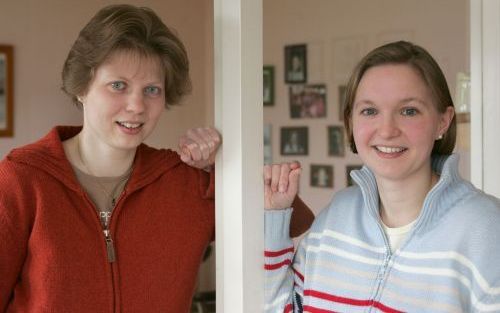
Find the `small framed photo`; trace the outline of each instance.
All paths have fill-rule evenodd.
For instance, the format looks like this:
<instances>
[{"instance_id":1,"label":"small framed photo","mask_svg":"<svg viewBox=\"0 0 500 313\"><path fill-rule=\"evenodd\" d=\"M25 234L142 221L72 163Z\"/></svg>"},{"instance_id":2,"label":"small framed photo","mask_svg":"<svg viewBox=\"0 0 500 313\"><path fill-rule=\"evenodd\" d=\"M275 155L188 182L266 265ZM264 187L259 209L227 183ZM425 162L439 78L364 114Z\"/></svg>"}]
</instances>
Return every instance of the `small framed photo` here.
<instances>
[{"instance_id":1,"label":"small framed photo","mask_svg":"<svg viewBox=\"0 0 500 313\"><path fill-rule=\"evenodd\" d=\"M329 165L311 165L310 172L310 184L312 187L333 188L333 166Z\"/></svg>"},{"instance_id":2,"label":"small framed photo","mask_svg":"<svg viewBox=\"0 0 500 313\"><path fill-rule=\"evenodd\" d=\"M285 82L290 84L299 83L305 83L307 80L307 49L305 43L300 45L293 45L285 46Z\"/></svg>"},{"instance_id":3,"label":"small framed photo","mask_svg":"<svg viewBox=\"0 0 500 313\"><path fill-rule=\"evenodd\" d=\"M338 107L339 121L343 121L344 115L344 110L346 99L346 94L347 86L345 85L339 85L338 88Z\"/></svg>"},{"instance_id":4,"label":"small framed photo","mask_svg":"<svg viewBox=\"0 0 500 313\"><path fill-rule=\"evenodd\" d=\"M264 164L272 164L272 149L271 138L272 140L271 133L271 124L266 124L265 123L263 132L264 138Z\"/></svg>"},{"instance_id":5,"label":"small framed photo","mask_svg":"<svg viewBox=\"0 0 500 313\"><path fill-rule=\"evenodd\" d=\"M281 141L280 146L282 155L308 155L308 127L281 127Z\"/></svg>"},{"instance_id":6,"label":"small framed photo","mask_svg":"<svg viewBox=\"0 0 500 313\"><path fill-rule=\"evenodd\" d=\"M289 88L290 110L291 118L319 118L326 117L326 85L291 85Z\"/></svg>"},{"instance_id":7,"label":"small framed photo","mask_svg":"<svg viewBox=\"0 0 500 313\"><path fill-rule=\"evenodd\" d=\"M269 106L274 104L274 66L264 66L263 69L263 102L264 106Z\"/></svg>"},{"instance_id":8,"label":"small framed photo","mask_svg":"<svg viewBox=\"0 0 500 313\"><path fill-rule=\"evenodd\" d=\"M328 126L328 148L329 154L330 156L343 157L345 154L344 134L344 130L343 126Z\"/></svg>"},{"instance_id":9,"label":"small framed photo","mask_svg":"<svg viewBox=\"0 0 500 313\"><path fill-rule=\"evenodd\" d=\"M351 176L350 175L351 171L356 170L358 170L362 168L362 165L347 165L346 168L346 174L347 182L347 186L351 186L354 185L354 181L353 181Z\"/></svg>"},{"instance_id":10,"label":"small framed photo","mask_svg":"<svg viewBox=\"0 0 500 313\"><path fill-rule=\"evenodd\" d=\"M13 82L13 47L8 45L0 45L0 137L13 137Z\"/></svg>"}]
</instances>

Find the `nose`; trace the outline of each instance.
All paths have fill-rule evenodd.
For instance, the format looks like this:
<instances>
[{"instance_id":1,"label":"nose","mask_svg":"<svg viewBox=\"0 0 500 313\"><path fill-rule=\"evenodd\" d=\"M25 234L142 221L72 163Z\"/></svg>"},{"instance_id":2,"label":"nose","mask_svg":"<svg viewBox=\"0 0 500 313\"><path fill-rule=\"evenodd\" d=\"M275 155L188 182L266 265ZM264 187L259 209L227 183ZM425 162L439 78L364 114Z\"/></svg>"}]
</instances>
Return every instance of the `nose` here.
<instances>
[{"instance_id":1,"label":"nose","mask_svg":"<svg viewBox=\"0 0 500 313\"><path fill-rule=\"evenodd\" d=\"M385 115L387 116L382 116L380 121L379 128L379 135L383 138L391 138L399 136L401 132L398 125L397 118L396 118L392 115Z\"/></svg>"},{"instance_id":2,"label":"nose","mask_svg":"<svg viewBox=\"0 0 500 313\"><path fill-rule=\"evenodd\" d=\"M141 92L131 92L128 96L126 100L127 101L126 105L126 109L127 111L132 113L139 114L143 113L145 111L146 107L144 96Z\"/></svg>"}]
</instances>

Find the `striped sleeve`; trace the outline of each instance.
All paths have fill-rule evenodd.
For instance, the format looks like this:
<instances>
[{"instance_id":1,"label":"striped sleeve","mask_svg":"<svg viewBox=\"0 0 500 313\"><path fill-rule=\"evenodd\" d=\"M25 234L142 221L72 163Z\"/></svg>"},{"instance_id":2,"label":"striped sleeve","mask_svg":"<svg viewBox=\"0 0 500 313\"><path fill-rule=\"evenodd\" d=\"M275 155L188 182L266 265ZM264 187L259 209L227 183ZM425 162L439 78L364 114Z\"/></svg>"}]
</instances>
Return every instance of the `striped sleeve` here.
<instances>
[{"instance_id":1,"label":"striped sleeve","mask_svg":"<svg viewBox=\"0 0 500 313\"><path fill-rule=\"evenodd\" d=\"M304 242L301 243L297 252L294 257L294 246L289 234L289 228L292 209L275 211L266 211L265 218L265 313L288 313L292 312L297 313L302 312L303 282L304 281L303 272L305 253L304 247Z\"/></svg>"}]
</instances>

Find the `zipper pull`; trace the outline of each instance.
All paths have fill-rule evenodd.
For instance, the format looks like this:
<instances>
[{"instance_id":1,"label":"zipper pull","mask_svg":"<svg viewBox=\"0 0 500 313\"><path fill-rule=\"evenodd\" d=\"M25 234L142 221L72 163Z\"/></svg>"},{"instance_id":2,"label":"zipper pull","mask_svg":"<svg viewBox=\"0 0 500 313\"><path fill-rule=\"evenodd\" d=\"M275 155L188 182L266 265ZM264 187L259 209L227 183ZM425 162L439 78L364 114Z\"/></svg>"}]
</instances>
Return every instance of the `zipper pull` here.
<instances>
[{"instance_id":1,"label":"zipper pull","mask_svg":"<svg viewBox=\"0 0 500 313\"><path fill-rule=\"evenodd\" d=\"M115 254L114 244L109 230L108 229L104 229L106 230L103 230L105 237L107 253L108 258L108 262L111 263L115 262L116 259Z\"/></svg>"},{"instance_id":2,"label":"zipper pull","mask_svg":"<svg viewBox=\"0 0 500 313\"><path fill-rule=\"evenodd\" d=\"M104 229L108 229L109 225L109 223L111 216L112 213L110 212L102 211L101 210L100 215L101 224Z\"/></svg>"}]
</instances>

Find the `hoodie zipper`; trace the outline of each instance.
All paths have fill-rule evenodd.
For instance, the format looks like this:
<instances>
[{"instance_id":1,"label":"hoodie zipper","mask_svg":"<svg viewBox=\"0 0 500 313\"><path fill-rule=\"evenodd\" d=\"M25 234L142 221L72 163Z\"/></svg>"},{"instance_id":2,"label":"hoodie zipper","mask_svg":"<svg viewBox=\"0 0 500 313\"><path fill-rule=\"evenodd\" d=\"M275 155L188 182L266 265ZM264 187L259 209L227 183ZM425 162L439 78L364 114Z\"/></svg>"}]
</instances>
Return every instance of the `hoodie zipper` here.
<instances>
[{"instance_id":1,"label":"hoodie zipper","mask_svg":"<svg viewBox=\"0 0 500 313\"><path fill-rule=\"evenodd\" d=\"M114 244L109 227L112 212L101 212L100 219L101 219L101 223L103 230L104 239L106 244L107 255L108 263L112 263L116 261L116 257ZM115 206L113 202L113 211Z\"/></svg>"},{"instance_id":2,"label":"hoodie zipper","mask_svg":"<svg viewBox=\"0 0 500 313\"><path fill-rule=\"evenodd\" d=\"M108 262L111 263L115 262L116 259L115 254L115 250L114 245L109 228L107 228L103 230L103 231L105 239L106 245L107 254Z\"/></svg>"}]
</instances>

